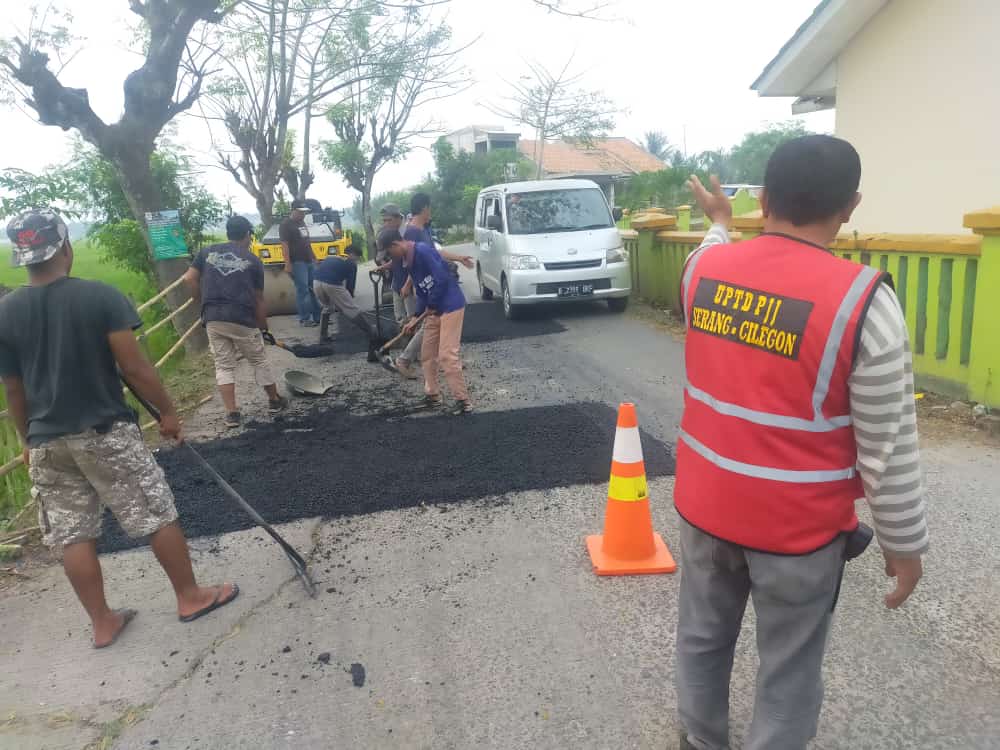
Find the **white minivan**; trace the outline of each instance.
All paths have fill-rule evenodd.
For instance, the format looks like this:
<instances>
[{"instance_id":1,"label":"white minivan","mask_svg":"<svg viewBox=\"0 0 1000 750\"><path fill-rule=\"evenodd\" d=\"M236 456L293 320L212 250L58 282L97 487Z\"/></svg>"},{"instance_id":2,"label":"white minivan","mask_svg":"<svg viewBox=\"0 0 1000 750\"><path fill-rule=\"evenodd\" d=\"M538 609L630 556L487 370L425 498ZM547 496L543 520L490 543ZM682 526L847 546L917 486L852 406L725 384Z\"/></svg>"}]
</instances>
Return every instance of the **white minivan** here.
<instances>
[{"instance_id":1,"label":"white minivan","mask_svg":"<svg viewBox=\"0 0 1000 750\"><path fill-rule=\"evenodd\" d=\"M514 319L525 305L581 299L605 299L613 312L626 310L631 289L631 279L628 258L615 222L617 211L612 211L601 188L593 181L566 179L509 183L486 188L479 193L476 205L475 240L478 250L477 273L481 297L487 301L499 293L507 319Z\"/></svg>"}]
</instances>

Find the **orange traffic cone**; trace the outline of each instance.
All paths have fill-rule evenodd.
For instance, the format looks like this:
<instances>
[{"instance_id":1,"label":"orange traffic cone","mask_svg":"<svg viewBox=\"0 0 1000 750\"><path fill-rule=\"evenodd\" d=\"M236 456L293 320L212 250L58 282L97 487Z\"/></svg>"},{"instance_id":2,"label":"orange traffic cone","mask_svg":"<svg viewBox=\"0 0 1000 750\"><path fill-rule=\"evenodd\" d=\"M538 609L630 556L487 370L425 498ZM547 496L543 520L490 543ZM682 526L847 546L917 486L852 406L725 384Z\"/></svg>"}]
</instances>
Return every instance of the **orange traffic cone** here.
<instances>
[{"instance_id":1,"label":"orange traffic cone","mask_svg":"<svg viewBox=\"0 0 1000 750\"><path fill-rule=\"evenodd\" d=\"M660 536L653 531L641 444L634 403L622 403L619 409L603 535L587 536L586 541L595 572L599 575L628 575L675 572L677 564Z\"/></svg>"}]
</instances>

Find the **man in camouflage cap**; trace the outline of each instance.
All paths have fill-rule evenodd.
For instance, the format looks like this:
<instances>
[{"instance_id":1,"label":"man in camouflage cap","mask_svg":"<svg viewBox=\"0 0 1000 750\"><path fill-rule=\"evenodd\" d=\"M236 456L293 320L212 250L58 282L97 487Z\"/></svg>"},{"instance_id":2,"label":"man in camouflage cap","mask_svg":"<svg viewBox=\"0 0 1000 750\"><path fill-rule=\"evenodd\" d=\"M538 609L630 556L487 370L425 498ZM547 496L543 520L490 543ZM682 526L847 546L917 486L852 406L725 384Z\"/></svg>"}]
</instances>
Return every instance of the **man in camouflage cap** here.
<instances>
[{"instance_id":1,"label":"man in camouflage cap","mask_svg":"<svg viewBox=\"0 0 1000 750\"><path fill-rule=\"evenodd\" d=\"M161 410L160 433L166 440L181 440L181 427L173 404L154 370L140 350L133 332L142 323L131 303L117 290L103 283L69 277L74 255L64 222L55 211L46 209L24 212L8 224L14 267L27 266L29 284L0 299L0 370L11 417L25 446L24 459L37 492L40 524L48 544L62 553L64 569L93 626L95 649L112 645L136 614L132 609L111 610L107 603L95 544L101 529L102 505L110 508L126 532L135 537L147 536L174 589L181 621L190 621L231 601L240 593L235 583L203 588L196 583L185 538L179 526L171 489L143 440L135 414L125 402L119 370L138 393Z\"/></svg>"}]
</instances>

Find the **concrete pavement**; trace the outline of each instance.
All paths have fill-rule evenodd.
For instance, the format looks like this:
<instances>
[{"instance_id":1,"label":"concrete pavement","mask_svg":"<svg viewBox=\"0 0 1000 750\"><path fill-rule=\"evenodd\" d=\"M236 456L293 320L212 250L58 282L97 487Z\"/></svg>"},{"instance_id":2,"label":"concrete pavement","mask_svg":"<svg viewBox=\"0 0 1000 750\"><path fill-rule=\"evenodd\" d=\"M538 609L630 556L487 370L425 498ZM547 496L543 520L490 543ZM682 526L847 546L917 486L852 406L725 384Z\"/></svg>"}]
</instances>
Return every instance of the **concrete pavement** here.
<instances>
[{"instance_id":1,"label":"concrete pavement","mask_svg":"<svg viewBox=\"0 0 1000 750\"><path fill-rule=\"evenodd\" d=\"M92 652L80 609L57 568L4 595L0 655L0 748L82 748L101 741L116 748L673 748L676 741L672 643L679 575L600 580L591 573L582 536L600 530L606 488L599 483L496 494L442 506L432 504L331 519L301 519L281 529L311 560L322 594L308 601L277 548L260 531L248 530L194 540L196 567L208 580L238 579L244 592L238 602L191 626L177 623L165 582L147 548L114 554L103 559L113 604L138 606L142 613L114 650ZM997 506L1000 501L1000 450L974 437L967 443L925 441L924 454L931 513L932 550L921 587L901 612L887 612L880 601L888 586L875 548L849 566L826 664L827 696L815 748L992 748L1000 745L1000 598ZM465 347L468 375L479 410L502 411L529 406L632 400L638 404L640 425L659 441L672 443L678 421L683 375L680 344L651 327L593 304L552 312L565 331L551 335L486 341ZM296 401L296 412L338 406L378 415L390 375L356 355L306 363L274 351L274 362L314 372L341 385L326 403ZM737 742L749 723L755 662L750 615L738 651L733 686L733 732ZM671 508L671 476L650 481L655 525L677 554L677 516ZM213 401L193 422L193 434L216 436L222 408ZM248 411L264 415L263 395L254 393ZM419 385L402 384L402 396L419 398ZM585 423L567 441L589 440ZM474 281L466 279L467 297L474 298Z\"/></svg>"}]
</instances>

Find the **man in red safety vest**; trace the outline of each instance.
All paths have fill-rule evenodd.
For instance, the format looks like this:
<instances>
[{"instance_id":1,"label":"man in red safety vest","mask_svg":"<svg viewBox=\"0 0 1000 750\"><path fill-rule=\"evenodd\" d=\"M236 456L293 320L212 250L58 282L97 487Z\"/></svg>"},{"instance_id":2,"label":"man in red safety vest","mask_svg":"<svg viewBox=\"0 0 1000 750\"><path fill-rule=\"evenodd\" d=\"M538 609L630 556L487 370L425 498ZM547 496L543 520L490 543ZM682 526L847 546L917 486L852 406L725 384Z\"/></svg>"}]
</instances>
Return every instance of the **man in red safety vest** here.
<instances>
[{"instance_id":1,"label":"man in red safety vest","mask_svg":"<svg viewBox=\"0 0 1000 750\"><path fill-rule=\"evenodd\" d=\"M860 158L849 142L819 134L779 145L768 163L761 200L765 232L758 237L730 245L731 206L714 177L711 193L694 177L689 185L712 224L703 244L688 259L680 285L687 328L685 408L677 447L676 508L681 517L682 572L677 633L677 688L683 749L722 750L729 747L729 685L735 648L748 598L754 602L759 660L754 712L744 750L803 750L816 731L823 694L821 666L845 562L864 551L872 531L855 516L855 499L867 498L889 576L896 577L896 589L884 599L890 609L904 603L922 575L921 556L928 547L917 437L911 359L905 321L887 273L836 256L827 249L860 201Z\"/></svg>"}]
</instances>

